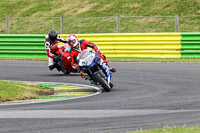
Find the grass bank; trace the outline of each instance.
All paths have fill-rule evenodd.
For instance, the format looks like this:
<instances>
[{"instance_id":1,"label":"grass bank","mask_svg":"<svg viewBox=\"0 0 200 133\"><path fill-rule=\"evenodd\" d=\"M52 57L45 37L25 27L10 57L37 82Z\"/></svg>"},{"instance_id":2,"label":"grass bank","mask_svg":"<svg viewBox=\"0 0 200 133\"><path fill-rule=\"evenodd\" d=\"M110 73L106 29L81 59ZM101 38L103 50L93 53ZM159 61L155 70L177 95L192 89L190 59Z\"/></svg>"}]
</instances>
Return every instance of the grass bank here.
<instances>
[{"instance_id":1,"label":"grass bank","mask_svg":"<svg viewBox=\"0 0 200 133\"><path fill-rule=\"evenodd\" d=\"M173 127L175 128L171 128L157 129L146 130L142 131L130 132L128 133L200 133L200 127Z\"/></svg>"},{"instance_id":2,"label":"grass bank","mask_svg":"<svg viewBox=\"0 0 200 133\"><path fill-rule=\"evenodd\" d=\"M0 0L0 7L1 10L0 15L0 34L6 33L6 18L4 17L9 17L9 34L46 34L51 29L56 29L59 33L61 32L60 25L60 16L64 16L64 33L110 33L117 32L117 27L116 16L121 15L120 23L120 32L175 32L175 16L176 14L180 15L179 20L179 28L180 32L198 32L199 30L200 16L181 16L184 15L200 15L199 8L200 10L200 4L199 0L161 0L150 0L146 1L140 0L78 0L75 1L71 0L7 0ZM123 17L125 16L146 16L144 17ZM43 17L55 17L53 18L41 18ZM156 16L166 16L164 17L154 17ZM28 18L19 18L21 17L30 17ZM33 18L35 17L42 17L40 18ZM155 16L153 17L147 17L149 16Z\"/></svg>"},{"instance_id":3,"label":"grass bank","mask_svg":"<svg viewBox=\"0 0 200 133\"><path fill-rule=\"evenodd\" d=\"M38 87L39 86L30 85L23 83L7 81L1 81L0 79L0 102L10 101L17 100L34 99L44 96L46 96L52 93L50 89Z\"/></svg>"}]
</instances>

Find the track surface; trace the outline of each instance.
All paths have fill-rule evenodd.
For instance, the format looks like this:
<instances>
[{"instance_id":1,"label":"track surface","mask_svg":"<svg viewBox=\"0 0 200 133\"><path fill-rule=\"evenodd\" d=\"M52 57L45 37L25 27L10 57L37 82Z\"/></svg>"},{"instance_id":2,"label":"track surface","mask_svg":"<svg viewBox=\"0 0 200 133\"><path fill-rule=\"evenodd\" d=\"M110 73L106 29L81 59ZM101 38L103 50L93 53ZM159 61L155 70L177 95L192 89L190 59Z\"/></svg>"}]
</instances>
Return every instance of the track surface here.
<instances>
[{"instance_id":1,"label":"track surface","mask_svg":"<svg viewBox=\"0 0 200 133\"><path fill-rule=\"evenodd\" d=\"M83 132L88 133L95 132L110 132L117 132L124 133L128 131L132 131L141 129L158 128L162 128L166 126L182 126L185 124L188 126L196 126L200 125L200 63L116 63L110 63L110 65L117 68L117 73L113 74L114 89L109 93L105 92L95 96L79 99L55 102L35 104L26 105L0 106L0 133L6 132L33 133L37 132L44 133L66 133L64 132L70 133ZM0 61L0 79L9 80L36 81L58 82L84 84L88 85L87 81L82 80L78 74L73 74L66 76L56 71L57 70L50 72L47 68L47 62L17 61Z\"/></svg>"}]
</instances>

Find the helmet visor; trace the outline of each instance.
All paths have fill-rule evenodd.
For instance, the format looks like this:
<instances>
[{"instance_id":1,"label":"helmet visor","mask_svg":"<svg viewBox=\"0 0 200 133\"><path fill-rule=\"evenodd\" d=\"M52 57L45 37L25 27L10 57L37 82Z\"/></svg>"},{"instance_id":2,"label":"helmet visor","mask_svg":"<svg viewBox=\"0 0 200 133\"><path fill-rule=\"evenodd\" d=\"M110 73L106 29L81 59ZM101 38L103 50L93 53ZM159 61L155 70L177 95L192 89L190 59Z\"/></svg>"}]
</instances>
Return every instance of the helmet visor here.
<instances>
[{"instance_id":1,"label":"helmet visor","mask_svg":"<svg viewBox=\"0 0 200 133\"><path fill-rule=\"evenodd\" d=\"M71 41L68 41L68 43L70 46L74 44L73 40L69 40Z\"/></svg>"},{"instance_id":2,"label":"helmet visor","mask_svg":"<svg viewBox=\"0 0 200 133\"><path fill-rule=\"evenodd\" d=\"M70 39L72 40L68 40L70 41L68 42L70 46L71 46L75 47L77 44L76 39Z\"/></svg>"}]
</instances>

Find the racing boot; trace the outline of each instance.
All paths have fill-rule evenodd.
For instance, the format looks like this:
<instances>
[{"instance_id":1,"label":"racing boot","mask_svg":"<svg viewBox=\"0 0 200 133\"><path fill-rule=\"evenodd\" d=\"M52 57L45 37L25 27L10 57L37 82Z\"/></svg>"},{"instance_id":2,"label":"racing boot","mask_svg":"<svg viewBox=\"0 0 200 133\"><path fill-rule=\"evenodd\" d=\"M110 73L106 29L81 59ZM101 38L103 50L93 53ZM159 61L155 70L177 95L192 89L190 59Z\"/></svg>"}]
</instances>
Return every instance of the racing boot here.
<instances>
[{"instance_id":1,"label":"racing boot","mask_svg":"<svg viewBox=\"0 0 200 133\"><path fill-rule=\"evenodd\" d=\"M90 79L89 78L89 76L87 74L81 73L81 77L86 80Z\"/></svg>"},{"instance_id":2,"label":"racing boot","mask_svg":"<svg viewBox=\"0 0 200 133\"><path fill-rule=\"evenodd\" d=\"M113 67L111 67L110 66L109 71L115 73L116 71L117 70Z\"/></svg>"},{"instance_id":3,"label":"racing boot","mask_svg":"<svg viewBox=\"0 0 200 133\"><path fill-rule=\"evenodd\" d=\"M82 72L80 72L81 77L84 79L85 78L85 74Z\"/></svg>"},{"instance_id":4,"label":"racing boot","mask_svg":"<svg viewBox=\"0 0 200 133\"><path fill-rule=\"evenodd\" d=\"M49 68L50 72L51 71L55 68L55 65L50 65Z\"/></svg>"},{"instance_id":5,"label":"racing boot","mask_svg":"<svg viewBox=\"0 0 200 133\"><path fill-rule=\"evenodd\" d=\"M111 67L107 64L109 63L103 63L103 67L104 69L106 64L109 68L109 71L113 73L117 72L115 71L117 70L113 67Z\"/></svg>"},{"instance_id":6,"label":"racing boot","mask_svg":"<svg viewBox=\"0 0 200 133\"><path fill-rule=\"evenodd\" d=\"M61 68L56 64L52 65L50 65L49 68L50 72L51 71L55 68L57 68L58 71L61 71Z\"/></svg>"}]
</instances>

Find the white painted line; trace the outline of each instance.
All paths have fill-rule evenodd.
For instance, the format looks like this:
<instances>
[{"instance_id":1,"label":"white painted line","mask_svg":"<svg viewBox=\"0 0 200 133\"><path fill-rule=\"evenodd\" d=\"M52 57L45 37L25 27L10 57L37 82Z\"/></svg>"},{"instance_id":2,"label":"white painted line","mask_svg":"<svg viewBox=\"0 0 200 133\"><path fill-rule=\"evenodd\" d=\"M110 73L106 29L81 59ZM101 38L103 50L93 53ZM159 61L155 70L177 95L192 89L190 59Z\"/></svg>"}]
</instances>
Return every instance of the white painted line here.
<instances>
[{"instance_id":1,"label":"white painted line","mask_svg":"<svg viewBox=\"0 0 200 133\"><path fill-rule=\"evenodd\" d=\"M113 117L132 116L150 115L153 114L164 114L179 113L190 112L195 110L169 110L151 109L132 110L131 109L127 110L128 109L121 109L119 110L6 110L0 111L0 119L11 118L40 118L38 119L47 118L109 118Z\"/></svg>"}]
</instances>

